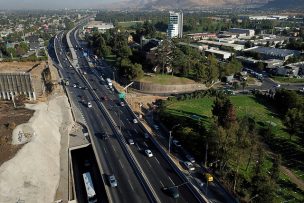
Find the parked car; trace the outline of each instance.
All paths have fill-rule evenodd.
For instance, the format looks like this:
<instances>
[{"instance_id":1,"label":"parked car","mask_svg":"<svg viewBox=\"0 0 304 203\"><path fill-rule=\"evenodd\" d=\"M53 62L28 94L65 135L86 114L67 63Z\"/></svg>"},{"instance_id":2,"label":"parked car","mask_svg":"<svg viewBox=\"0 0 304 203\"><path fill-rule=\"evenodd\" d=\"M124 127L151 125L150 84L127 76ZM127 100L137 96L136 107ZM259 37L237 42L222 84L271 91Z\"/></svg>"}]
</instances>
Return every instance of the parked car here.
<instances>
[{"instance_id":1,"label":"parked car","mask_svg":"<svg viewBox=\"0 0 304 203\"><path fill-rule=\"evenodd\" d=\"M92 106L91 102L88 102L87 104L88 108L92 108Z\"/></svg>"},{"instance_id":2,"label":"parked car","mask_svg":"<svg viewBox=\"0 0 304 203\"><path fill-rule=\"evenodd\" d=\"M109 175L111 176L108 176L109 183L111 187L117 187L118 183L117 185L117 181L114 175Z\"/></svg>"},{"instance_id":3,"label":"parked car","mask_svg":"<svg viewBox=\"0 0 304 203\"><path fill-rule=\"evenodd\" d=\"M153 157L153 155L151 151L152 150L146 149L145 152L148 157Z\"/></svg>"},{"instance_id":4,"label":"parked car","mask_svg":"<svg viewBox=\"0 0 304 203\"><path fill-rule=\"evenodd\" d=\"M195 170L195 168L192 163L188 161L184 161L183 164L187 169L187 170L191 170L191 171Z\"/></svg>"},{"instance_id":5,"label":"parked car","mask_svg":"<svg viewBox=\"0 0 304 203\"><path fill-rule=\"evenodd\" d=\"M133 123L136 123L134 124L138 123L137 119L133 119Z\"/></svg>"},{"instance_id":6,"label":"parked car","mask_svg":"<svg viewBox=\"0 0 304 203\"><path fill-rule=\"evenodd\" d=\"M123 106L121 107L125 106L124 102L120 102L120 106Z\"/></svg>"}]
</instances>

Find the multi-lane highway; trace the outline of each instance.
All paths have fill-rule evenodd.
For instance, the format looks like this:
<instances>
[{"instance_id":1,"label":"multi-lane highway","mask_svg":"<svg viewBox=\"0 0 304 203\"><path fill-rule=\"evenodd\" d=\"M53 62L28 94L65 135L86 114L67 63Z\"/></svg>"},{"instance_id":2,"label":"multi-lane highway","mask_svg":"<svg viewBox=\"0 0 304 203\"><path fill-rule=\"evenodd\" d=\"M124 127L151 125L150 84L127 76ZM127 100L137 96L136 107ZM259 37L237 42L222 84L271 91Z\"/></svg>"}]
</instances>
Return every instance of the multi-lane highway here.
<instances>
[{"instance_id":1,"label":"multi-lane highway","mask_svg":"<svg viewBox=\"0 0 304 203\"><path fill-rule=\"evenodd\" d=\"M70 83L66 88L72 100L81 111L85 119L90 132L92 132L91 138L95 148L95 154L97 159L101 165L102 170L101 173L107 188L110 201L117 202L151 202L147 195L133 168L122 149L121 145L117 139L113 130L100 110L97 103L84 82L72 66L66 56L65 49L62 45L62 39L63 33L60 33L55 39L54 43L58 59L59 66L59 70L63 78L68 79ZM114 174L118 183L118 187L114 188L109 187L108 176ZM89 100L92 104L92 108L87 108L87 103ZM108 135L109 139L105 140L101 138L104 134ZM84 97L86 101L82 101ZM75 83L76 87L73 87Z\"/></svg>"},{"instance_id":2,"label":"multi-lane highway","mask_svg":"<svg viewBox=\"0 0 304 203\"><path fill-rule=\"evenodd\" d=\"M189 189L185 180L181 179L177 173L173 169L165 158L160 152L150 138L151 137L145 138L145 130L137 123L133 123L134 116L130 109L125 106L121 106L120 101L117 94L110 90L104 78L100 77L106 74L102 65L98 68L92 69L90 68L86 59L83 55L83 52L74 36L74 32L71 33L71 41L75 48L78 60L79 67L80 67L82 71L87 73L83 75L93 88L107 110L109 111L110 115L121 129L121 131L125 140L133 139L135 143L134 145L130 145L129 147L143 172L147 178L153 189L156 193L158 198L161 202L197 202L199 201L193 193ZM162 190L163 187L171 187L173 186L177 186L181 197L176 200L166 194ZM144 152L146 149L150 149L153 153L153 157L147 157ZM105 101L104 98L108 98Z\"/></svg>"}]
</instances>

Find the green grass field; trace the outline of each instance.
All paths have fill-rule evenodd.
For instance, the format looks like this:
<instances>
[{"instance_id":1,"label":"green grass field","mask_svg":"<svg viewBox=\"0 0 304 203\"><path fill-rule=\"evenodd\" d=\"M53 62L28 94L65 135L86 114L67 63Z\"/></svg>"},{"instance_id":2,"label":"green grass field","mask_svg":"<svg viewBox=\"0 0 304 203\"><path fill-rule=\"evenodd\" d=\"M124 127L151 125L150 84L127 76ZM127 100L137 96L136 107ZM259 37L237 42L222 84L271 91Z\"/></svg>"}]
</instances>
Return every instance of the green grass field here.
<instances>
[{"instance_id":1,"label":"green grass field","mask_svg":"<svg viewBox=\"0 0 304 203\"><path fill-rule=\"evenodd\" d=\"M182 84L193 84L196 82L192 80L186 78L173 76L165 74L155 74L157 75L149 76L145 76L141 79L140 80L141 82L154 83L160 84L163 85Z\"/></svg>"},{"instance_id":2,"label":"green grass field","mask_svg":"<svg viewBox=\"0 0 304 203\"><path fill-rule=\"evenodd\" d=\"M118 22L118 26L119 26L123 27L128 28L137 24L138 23L142 24L144 21L128 21L124 22Z\"/></svg>"},{"instance_id":3,"label":"green grass field","mask_svg":"<svg viewBox=\"0 0 304 203\"><path fill-rule=\"evenodd\" d=\"M275 76L272 78L276 81L283 83L304 83L304 78L292 78L279 76Z\"/></svg>"}]
</instances>

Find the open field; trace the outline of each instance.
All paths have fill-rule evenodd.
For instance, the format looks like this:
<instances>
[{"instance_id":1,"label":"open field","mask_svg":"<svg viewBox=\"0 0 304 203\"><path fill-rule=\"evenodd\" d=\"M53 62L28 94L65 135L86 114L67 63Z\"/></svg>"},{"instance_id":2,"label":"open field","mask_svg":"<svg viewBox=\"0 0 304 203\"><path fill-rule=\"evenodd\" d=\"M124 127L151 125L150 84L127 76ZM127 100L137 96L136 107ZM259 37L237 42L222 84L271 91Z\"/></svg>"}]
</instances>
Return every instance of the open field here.
<instances>
[{"instance_id":1,"label":"open field","mask_svg":"<svg viewBox=\"0 0 304 203\"><path fill-rule=\"evenodd\" d=\"M248 115L254 117L257 123L259 128L272 128L274 135L272 142L269 146L265 145L266 149L270 148L273 153L282 155L282 163L296 176L296 180L290 181L288 176L281 171L281 179L279 182L280 189L277 193L278 202L290 200L294 198L294 201L289 202L302 202L304 199L304 192L291 182L303 183L304 177L304 165L303 160L304 154L304 150L301 144L303 140L296 136L293 136L290 141L290 136L285 130L284 126L281 119L278 114L276 114L275 110L259 102L254 96L246 95L230 96L230 99L235 107L238 118ZM172 115L174 117L185 117L196 120L201 119L207 127L210 123L212 116L212 107L215 97L206 97L202 99L199 99L168 102L166 108L165 112ZM251 175L253 171L253 165L249 165L246 171L246 168L248 157L244 156L244 160L241 160L240 168L240 172L245 179L248 179ZM265 164L264 168L266 172L269 170L272 164L271 159L271 151L267 156L268 158ZM235 168L236 163L229 163L230 167Z\"/></svg>"},{"instance_id":2,"label":"open field","mask_svg":"<svg viewBox=\"0 0 304 203\"><path fill-rule=\"evenodd\" d=\"M273 80L283 83L304 83L304 78L292 78L280 76L275 76L274 75Z\"/></svg>"},{"instance_id":3,"label":"open field","mask_svg":"<svg viewBox=\"0 0 304 203\"><path fill-rule=\"evenodd\" d=\"M153 83L157 83L162 85L166 85L183 84L193 84L196 82L192 80L186 78L173 76L165 74L155 74L157 75L148 76L144 76L141 80L140 78L140 82Z\"/></svg>"},{"instance_id":4,"label":"open field","mask_svg":"<svg viewBox=\"0 0 304 203\"><path fill-rule=\"evenodd\" d=\"M142 24L144 21L127 21L125 22L118 22L118 26L125 27L130 27L137 24L138 23Z\"/></svg>"}]
</instances>

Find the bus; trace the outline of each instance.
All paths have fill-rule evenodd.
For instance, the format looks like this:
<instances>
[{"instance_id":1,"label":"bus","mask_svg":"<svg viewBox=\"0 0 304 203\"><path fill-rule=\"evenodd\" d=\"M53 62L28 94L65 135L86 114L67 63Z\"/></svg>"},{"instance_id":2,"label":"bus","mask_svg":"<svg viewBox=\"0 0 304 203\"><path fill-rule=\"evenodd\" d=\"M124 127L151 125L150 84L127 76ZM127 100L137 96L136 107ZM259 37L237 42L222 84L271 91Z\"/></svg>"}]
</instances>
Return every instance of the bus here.
<instances>
[{"instance_id":1,"label":"bus","mask_svg":"<svg viewBox=\"0 0 304 203\"><path fill-rule=\"evenodd\" d=\"M87 172L82 174L83 176L83 178L86 190L87 195L87 199L89 203L96 203L97 201L97 199L93 184L91 177L90 172Z\"/></svg>"},{"instance_id":2,"label":"bus","mask_svg":"<svg viewBox=\"0 0 304 203\"><path fill-rule=\"evenodd\" d=\"M112 87L112 82L110 78L108 78L106 80L108 85L110 86L108 87Z\"/></svg>"}]
</instances>

